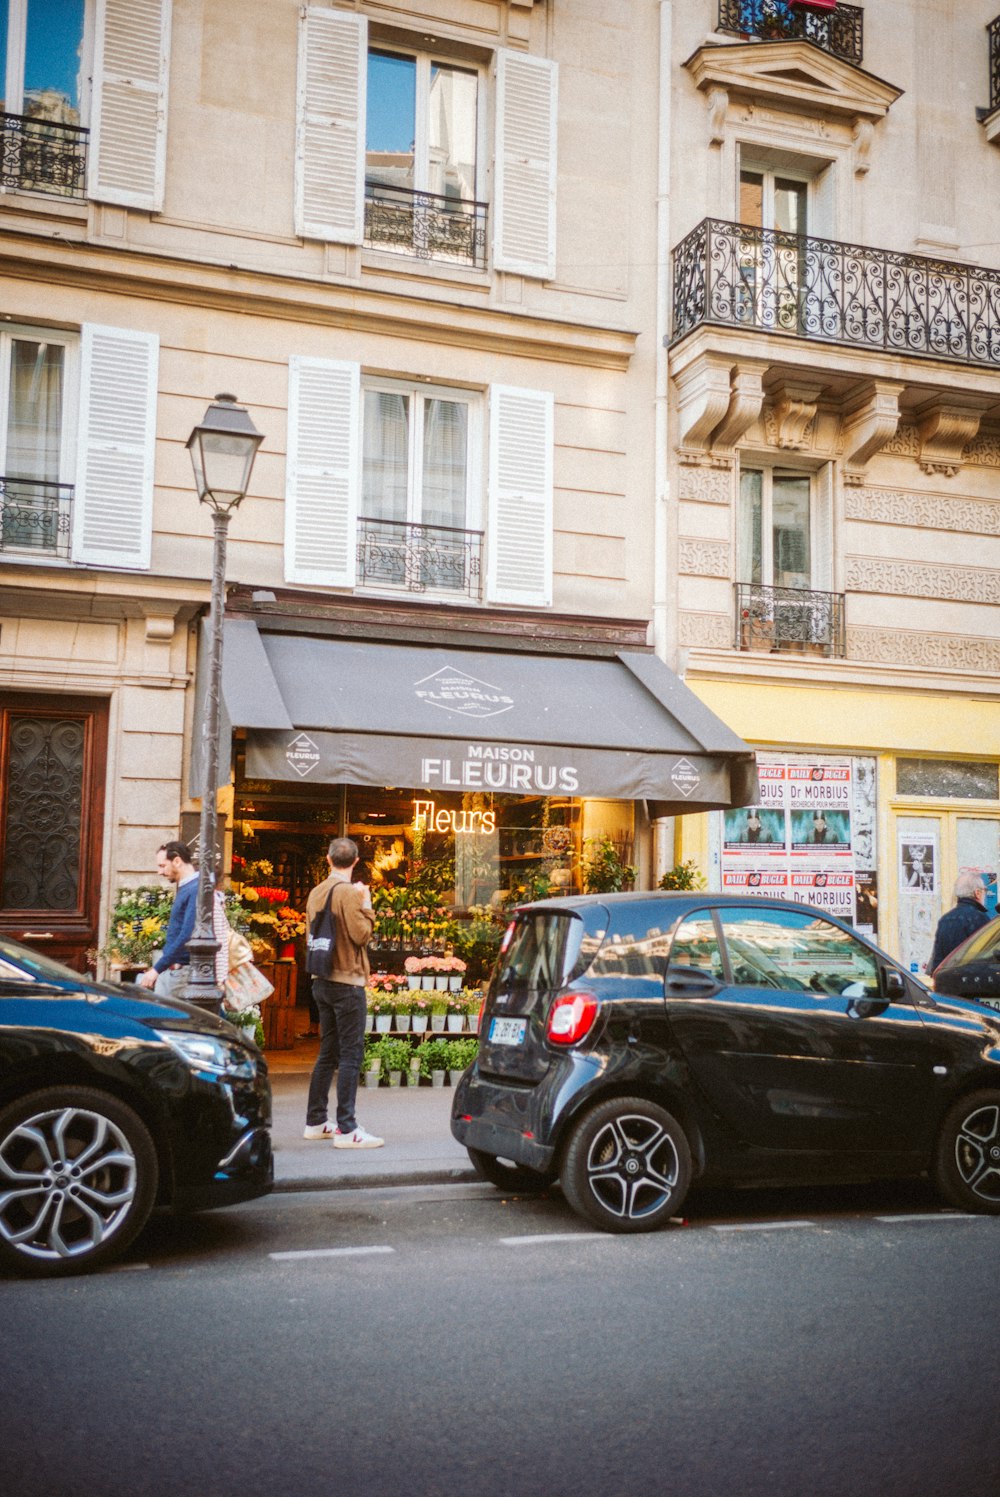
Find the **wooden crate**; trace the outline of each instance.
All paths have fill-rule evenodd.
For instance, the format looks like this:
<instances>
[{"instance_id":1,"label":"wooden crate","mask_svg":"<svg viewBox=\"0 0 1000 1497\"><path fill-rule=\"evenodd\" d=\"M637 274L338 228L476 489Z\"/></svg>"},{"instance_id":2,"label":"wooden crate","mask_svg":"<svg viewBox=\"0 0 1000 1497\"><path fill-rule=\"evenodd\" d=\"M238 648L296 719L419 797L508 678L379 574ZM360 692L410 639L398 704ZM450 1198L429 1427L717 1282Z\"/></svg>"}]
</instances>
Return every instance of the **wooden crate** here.
<instances>
[{"instance_id":1,"label":"wooden crate","mask_svg":"<svg viewBox=\"0 0 1000 1497\"><path fill-rule=\"evenodd\" d=\"M295 1030L297 1019L296 1010L292 1007L275 1005L271 999L262 1007L262 1019L264 1030L264 1049L285 1050L294 1048L296 1035Z\"/></svg>"}]
</instances>

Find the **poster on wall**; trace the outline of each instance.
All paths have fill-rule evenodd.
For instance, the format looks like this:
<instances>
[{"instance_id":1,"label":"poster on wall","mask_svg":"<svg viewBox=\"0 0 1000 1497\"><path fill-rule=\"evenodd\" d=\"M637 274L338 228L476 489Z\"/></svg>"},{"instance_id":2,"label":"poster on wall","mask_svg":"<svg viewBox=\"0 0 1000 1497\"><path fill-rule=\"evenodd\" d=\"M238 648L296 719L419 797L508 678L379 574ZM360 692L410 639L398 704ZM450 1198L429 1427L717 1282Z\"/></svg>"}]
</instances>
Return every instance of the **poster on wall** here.
<instances>
[{"instance_id":1,"label":"poster on wall","mask_svg":"<svg viewBox=\"0 0 1000 1497\"><path fill-rule=\"evenodd\" d=\"M874 759L758 755L759 800L754 806L720 814L716 857L720 887L725 892L789 898L816 906L874 935L877 928L875 913L875 842L876 768Z\"/></svg>"},{"instance_id":2,"label":"poster on wall","mask_svg":"<svg viewBox=\"0 0 1000 1497\"><path fill-rule=\"evenodd\" d=\"M936 829L926 829L913 836L900 831L898 842L898 863L900 960L914 974L924 972L932 949L934 935L940 911L939 870L939 849Z\"/></svg>"}]
</instances>

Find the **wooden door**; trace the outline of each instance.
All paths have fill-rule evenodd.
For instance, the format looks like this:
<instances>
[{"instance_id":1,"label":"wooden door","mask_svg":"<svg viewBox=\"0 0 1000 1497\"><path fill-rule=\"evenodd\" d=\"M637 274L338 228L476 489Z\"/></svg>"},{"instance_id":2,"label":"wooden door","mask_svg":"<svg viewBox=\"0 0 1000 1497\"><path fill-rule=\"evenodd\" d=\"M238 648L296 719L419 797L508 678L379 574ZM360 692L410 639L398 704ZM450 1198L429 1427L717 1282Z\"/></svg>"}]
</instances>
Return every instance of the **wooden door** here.
<instances>
[{"instance_id":1,"label":"wooden door","mask_svg":"<svg viewBox=\"0 0 1000 1497\"><path fill-rule=\"evenodd\" d=\"M87 954L97 946L107 743L108 701L73 697L12 695L0 707L0 931L82 972L93 964Z\"/></svg>"}]
</instances>

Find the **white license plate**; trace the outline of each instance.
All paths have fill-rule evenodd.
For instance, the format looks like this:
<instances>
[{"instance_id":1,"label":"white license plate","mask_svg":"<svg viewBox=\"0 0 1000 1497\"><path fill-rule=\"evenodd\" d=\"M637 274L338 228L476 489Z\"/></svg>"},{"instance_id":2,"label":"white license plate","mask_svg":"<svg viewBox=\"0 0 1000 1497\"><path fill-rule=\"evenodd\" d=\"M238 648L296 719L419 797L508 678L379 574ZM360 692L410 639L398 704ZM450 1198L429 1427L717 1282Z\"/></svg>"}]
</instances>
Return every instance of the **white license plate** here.
<instances>
[{"instance_id":1,"label":"white license plate","mask_svg":"<svg viewBox=\"0 0 1000 1497\"><path fill-rule=\"evenodd\" d=\"M520 1045L523 1041L526 1030L527 1020L523 1018L494 1017L491 1021L489 1033L489 1042L497 1044L515 1046Z\"/></svg>"}]
</instances>

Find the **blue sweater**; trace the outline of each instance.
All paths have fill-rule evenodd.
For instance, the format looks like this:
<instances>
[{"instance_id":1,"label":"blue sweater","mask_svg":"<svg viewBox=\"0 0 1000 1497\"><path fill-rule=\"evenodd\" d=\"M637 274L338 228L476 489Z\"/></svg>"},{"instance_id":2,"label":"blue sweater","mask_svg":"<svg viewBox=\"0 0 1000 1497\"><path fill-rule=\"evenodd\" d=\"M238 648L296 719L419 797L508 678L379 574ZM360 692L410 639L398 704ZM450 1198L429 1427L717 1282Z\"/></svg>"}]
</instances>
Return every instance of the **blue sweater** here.
<instances>
[{"instance_id":1,"label":"blue sweater","mask_svg":"<svg viewBox=\"0 0 1000 1497\"><path fill-rule=\"evenodd\" d=\"M178 886L168 923L163 951L153 966L158 973L173 965L188 965L190 960L186 945L193 933L196 917L198 878L194 877Z\"/></svg>"},{"instance_id":2,"label":"blue sweater","mask_svg":"<svg viewBox=\"0 0 1000 1497\"><path fill-rule=\"evenodd\" d=\"M932 954L926 970L932 974L936 968L953 950L991 918L983 906L972 896L959 898L955 906L941 918L937 928Z\"/></svg>"}]
</instances>

